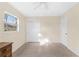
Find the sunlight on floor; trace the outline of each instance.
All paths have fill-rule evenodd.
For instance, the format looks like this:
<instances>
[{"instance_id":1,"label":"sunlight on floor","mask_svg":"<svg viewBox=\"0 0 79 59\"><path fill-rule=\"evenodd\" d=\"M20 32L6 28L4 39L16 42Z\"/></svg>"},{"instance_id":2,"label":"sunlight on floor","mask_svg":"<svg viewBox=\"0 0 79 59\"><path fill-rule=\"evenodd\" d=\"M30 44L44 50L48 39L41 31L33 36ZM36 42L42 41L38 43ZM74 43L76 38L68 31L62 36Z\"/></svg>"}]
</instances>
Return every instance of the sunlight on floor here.
<instances>
[{"instance_id":1,"label":"sunlight on floor","mask_svg":"<svg viewBox=\"0 0 79 59\"><path fill-rule=\"evenodd\" d=\"M43 38L45 39L41 38L44 36L40 33L38 33L38 36L40 39L39 38L40 46L44 45L48 45L49 41L49 39L47 38Z\"/></svg>"},{"instance_id":2,"label":"sunlight on floor","mask_svg":"<svg viewBox=\"0 0 79 59\"><path fill-rule=\"evenodd\" d=\"M49 42L50 41L46 38L44 39L39 40L40 44L40 46L45 45L47 45Z\"/></svg>"}]
</instances>

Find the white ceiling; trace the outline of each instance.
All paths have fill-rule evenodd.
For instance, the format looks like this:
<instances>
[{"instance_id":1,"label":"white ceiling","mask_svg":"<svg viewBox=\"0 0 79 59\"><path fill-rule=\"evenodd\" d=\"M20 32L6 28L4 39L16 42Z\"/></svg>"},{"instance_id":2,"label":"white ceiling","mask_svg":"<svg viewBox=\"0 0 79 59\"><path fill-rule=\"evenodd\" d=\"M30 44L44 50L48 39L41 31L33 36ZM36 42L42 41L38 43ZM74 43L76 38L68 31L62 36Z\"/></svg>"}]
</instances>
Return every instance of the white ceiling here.
<instances>
[{"instance_id":1,"label":"white ceiling","mask_svg":"<svg viewBox=\"0 0 79 59\"><path fill-rule=\"evenodd\" d=\"M40 5L39 7L38 6L40 2L10 2L11 5L13 5L16 9L18 9L21 13L24 14L25 16L60 16L65 13L66 11L69 10L71 7L78 3L75 3L74 2L72 3L72 2L47 2L46 5L42 4L42 5ZM47 5L47 6L46 6ZM36 8L37 7L37 8Z\"/></svg>"}]
</instances>

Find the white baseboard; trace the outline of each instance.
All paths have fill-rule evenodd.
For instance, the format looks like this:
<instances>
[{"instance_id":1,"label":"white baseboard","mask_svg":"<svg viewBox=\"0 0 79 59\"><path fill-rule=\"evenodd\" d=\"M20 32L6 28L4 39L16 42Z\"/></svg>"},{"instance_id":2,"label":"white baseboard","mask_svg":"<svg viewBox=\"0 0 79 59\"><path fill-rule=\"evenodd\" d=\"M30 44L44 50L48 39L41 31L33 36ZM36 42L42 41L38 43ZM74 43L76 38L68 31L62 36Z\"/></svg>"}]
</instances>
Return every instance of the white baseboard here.
<instances>
[{"instance_id":1,"label":"white baseboard","mask_svg":"<svg viewBox=\"0 0 79 59\"><path fill-rule=\"evenodd\" d=\"M70 48L67 44L61 43L64 45L71 51L78 56L79 56L79 47L78 49L74 49Z\"/></svg>"},{"instance_id":2,"label":"white baseboard","mask_svg":"<svg viewBox=\"0 0 79 59\"><path fill-rule=\"evenodd\" d=\"M79 48L77 48L73 50L75 54L79 56Z\"/></svg>"}]
</instances>

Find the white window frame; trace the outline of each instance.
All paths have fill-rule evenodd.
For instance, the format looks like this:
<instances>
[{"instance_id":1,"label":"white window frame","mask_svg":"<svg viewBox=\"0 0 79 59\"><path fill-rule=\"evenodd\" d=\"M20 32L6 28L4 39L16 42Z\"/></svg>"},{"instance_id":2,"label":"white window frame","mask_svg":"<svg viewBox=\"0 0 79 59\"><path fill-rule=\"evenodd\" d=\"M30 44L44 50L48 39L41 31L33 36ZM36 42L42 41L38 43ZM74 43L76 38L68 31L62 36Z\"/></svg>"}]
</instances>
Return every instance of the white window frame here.
<instances>
[{"instance_id":1,"label":"white window frame","mask_svg":"<svg viewBox=\"0 0 79 59\"><path fill-rule=\"evenodd\" d=\"M16 31L19 32L19 18L11 13L7 11L6 12L5 10L4 15L7 14L8 14L17 18L17 27ZM5 20L4 18L3 22Z\"/></svg>"}]
</instances>

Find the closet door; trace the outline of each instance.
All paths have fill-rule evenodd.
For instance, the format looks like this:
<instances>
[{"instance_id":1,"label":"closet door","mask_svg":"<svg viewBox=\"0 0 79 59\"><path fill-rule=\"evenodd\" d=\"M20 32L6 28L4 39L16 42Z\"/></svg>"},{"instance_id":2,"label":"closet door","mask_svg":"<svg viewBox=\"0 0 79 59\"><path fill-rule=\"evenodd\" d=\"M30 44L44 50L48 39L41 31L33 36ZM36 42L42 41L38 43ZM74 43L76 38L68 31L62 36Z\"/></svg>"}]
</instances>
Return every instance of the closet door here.
<instances>
[{"instance_id":1,"label":"closet door","mask_svg":"<svg viewBox=\"0 0 79 59\"><path fill-rule=\"evenodd\" d=\"M27 42L39 42L39 39L38 34L40 31L40 23L38 22L31 22L33 21L27 23Z\"/></svg>"}]
</instances>

